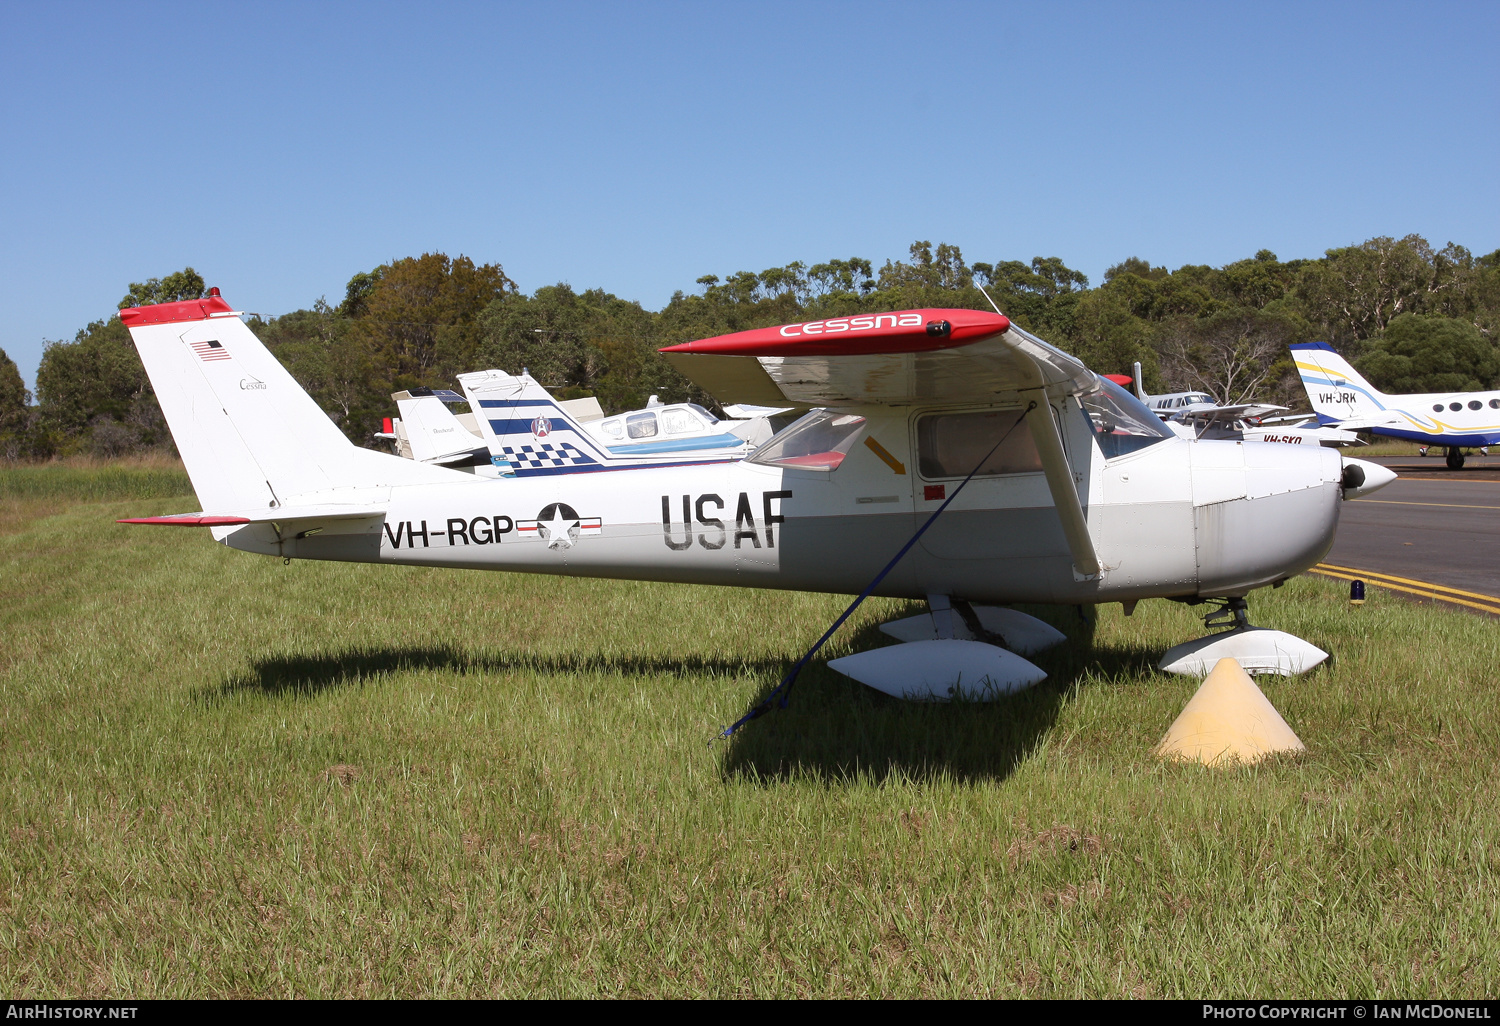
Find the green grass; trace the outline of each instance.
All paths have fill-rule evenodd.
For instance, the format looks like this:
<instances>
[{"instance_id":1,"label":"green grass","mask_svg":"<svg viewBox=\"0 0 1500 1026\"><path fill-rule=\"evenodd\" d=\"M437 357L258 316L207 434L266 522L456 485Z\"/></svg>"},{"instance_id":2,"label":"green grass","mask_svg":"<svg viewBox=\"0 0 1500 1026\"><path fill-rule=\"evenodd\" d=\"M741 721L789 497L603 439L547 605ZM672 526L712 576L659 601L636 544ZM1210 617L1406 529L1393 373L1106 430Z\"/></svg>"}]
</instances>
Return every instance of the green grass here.
<instances>
[{"instance_id":1,"label":"green grass","mask_svg":"<svg viewBox=\"0 0 1500 1026\"><path fill-rule=\"evenodd\" d=\"M181 496L191 505L195 502L188 477L179 461L157 455L122 461L104 461L88 458L76 458L71 461L29 466L0 466L0 534L15 530L31 520L59 511L79 502L97 502L112 499L146 499Z\"/></svg>"},{"instance_id":2,"label":"green grass","mask_svg":"<svg viewBox=\"0 0 1500 1026\"><path fill-rule=\"evenodd\" d=\"M184 496L79 503L0 535L0 991L12 996L520 996L524 995L1475 996L1494 994L1500 973L1497 639L1493 622L1373 593L1363 609L1348 607L1341 583L1302 578L1251 599L1256 622L1290 630L1337 654L1333 668L1263 687L1309 748L1306 755L1225 771L1157 763L1149 751L1198 684L1151 669L1162 648L1200 633L1192 611L1167 602L1101 607L1092 625L1070 609L1043 610L1073 641L1037 659L1053 676L1028 694L989 705L915 705L885 699L815 664L787 709L752 724L726 748L707 740L759 698L847 600L826 596L272 560L226 550L195 531L116 526L114 518L195 508ZM913 606L872 601L832 643L829 656L877 643L874 625Z\"/></svg>"}]
</instances>

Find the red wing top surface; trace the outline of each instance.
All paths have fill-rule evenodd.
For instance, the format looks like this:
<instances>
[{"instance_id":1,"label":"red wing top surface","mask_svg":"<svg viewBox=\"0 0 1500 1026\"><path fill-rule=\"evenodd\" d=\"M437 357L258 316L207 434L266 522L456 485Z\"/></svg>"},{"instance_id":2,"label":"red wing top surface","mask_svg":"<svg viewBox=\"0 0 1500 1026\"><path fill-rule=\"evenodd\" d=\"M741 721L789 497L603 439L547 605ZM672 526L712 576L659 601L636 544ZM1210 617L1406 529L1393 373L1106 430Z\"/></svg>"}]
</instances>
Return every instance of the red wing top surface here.
<instances>
[{"instance_id":1,"label":"red wing top surface","mask_svg":"<svg viewBox=\"0 0 1500 1026\"><path fill-rule=\"evenodd\" d=\"M1093 388L1094 375L1077 360L1016 327L1004 315L965 309L919 309L833 318L735 333L664 348L661 352L683 373L724 402L811 406L859 404L900 405L926 401L992 401L998 393L1040 387L1075 392Z\"/></svg>"}]
</instances>

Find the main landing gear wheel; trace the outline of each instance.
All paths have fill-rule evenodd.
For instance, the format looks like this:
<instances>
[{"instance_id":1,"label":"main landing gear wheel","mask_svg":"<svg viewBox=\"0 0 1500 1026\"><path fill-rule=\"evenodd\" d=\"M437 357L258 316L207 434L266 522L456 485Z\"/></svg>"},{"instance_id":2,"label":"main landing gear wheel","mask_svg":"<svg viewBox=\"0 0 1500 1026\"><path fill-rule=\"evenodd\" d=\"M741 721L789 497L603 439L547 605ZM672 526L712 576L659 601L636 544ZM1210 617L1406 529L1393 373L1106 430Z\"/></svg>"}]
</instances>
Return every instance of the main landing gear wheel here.
<instances>
[{"instance_id":1,"label":"main landing gear wheel","mask_svg":"<svg viewBox=\"0 0 1500 1026\"><path fill-rule=\"evenodd\" d=\"M1159 667L1163 671L1205 678L1222 657L1233 659L1248 673L1292 676L1310 670L1327 659L1328 653L1286 632L1254 627L1248 622L1247 605L1243 597L1210 600L1222 603L1219 608L1205 617L1205 624L1210 630L1226 627L1230 629L1173 647L1162 658Z\"/></svg>"},{"instance_id":2,"label":"main landing gear wheel","mask_svg":"<svg viewBox=\"0 0 1500 1026\"><path fill-rule=\"evenodd\" d=\"M1446 466L1451 470L1459 470L1464 466L1465 458L1463 451L1457 447L1448 447L1446 457Z\"/></svg>"}]
</instances>

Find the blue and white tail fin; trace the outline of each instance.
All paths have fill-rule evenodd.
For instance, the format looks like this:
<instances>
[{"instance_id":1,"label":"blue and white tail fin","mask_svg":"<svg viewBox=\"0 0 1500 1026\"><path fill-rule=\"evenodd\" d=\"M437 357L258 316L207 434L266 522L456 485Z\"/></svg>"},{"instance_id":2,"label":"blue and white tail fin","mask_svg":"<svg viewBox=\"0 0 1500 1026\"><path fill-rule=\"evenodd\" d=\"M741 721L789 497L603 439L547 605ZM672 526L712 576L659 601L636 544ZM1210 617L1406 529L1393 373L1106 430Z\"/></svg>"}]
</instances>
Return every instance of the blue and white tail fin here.
<instances>
[{"instance_id":1,"label":"blue and white tail fin","mask_svg":"<svg viewBox=\"0 0 1500 1026\"><path fill-rule=\"evenodd\" d=\"M354 446L214 290L208 298L121 310L203 509L214 511L262 510L335 500L336 493L409 484L442 483L467 480L461 473Z\"/></svg>"},{"instance_id":2,"label":"blue and white tail fin","mask_svg":"<svg viewBox=\"0 0 1500 1026\"><path fill-rule=\"evenodd\" d=\"M730 461L743 457L751 447L746 438L716 424L708 412L688 404L658 404L661 413L651 408L604 418L595 399L559 401L527 374L517 377L495 369L458 376L495 463L517 476L546 476ZM601 422L596 427L588 420L590 413Z\"/></svg>"},{"instance_id":3,"label":"blue and white tail fin","mask_svg":"<svg viewBox=\"0 0 1500 1026\"><path fill-rule=\"evenodd\" d=\"M1374 387L1328 344L1320 343L1291 344L1292 354L1312 407L1320 424L1354 421L1368 423L1380 421L1390 398Z\"/></svg>"},{"instance_id":4,"label":"blue and white tail fin","mask_svg":"<svg viewBox=\"0 0 1500 1026\"><path fill-rule=\"evenodd\" d=\"M627 461L617 460L543 387L528 375L515 376L496 369L459 375L459 379L496 466L507 466L518 476L541 476L594 471Z\"/></svg>"}]
</instances>

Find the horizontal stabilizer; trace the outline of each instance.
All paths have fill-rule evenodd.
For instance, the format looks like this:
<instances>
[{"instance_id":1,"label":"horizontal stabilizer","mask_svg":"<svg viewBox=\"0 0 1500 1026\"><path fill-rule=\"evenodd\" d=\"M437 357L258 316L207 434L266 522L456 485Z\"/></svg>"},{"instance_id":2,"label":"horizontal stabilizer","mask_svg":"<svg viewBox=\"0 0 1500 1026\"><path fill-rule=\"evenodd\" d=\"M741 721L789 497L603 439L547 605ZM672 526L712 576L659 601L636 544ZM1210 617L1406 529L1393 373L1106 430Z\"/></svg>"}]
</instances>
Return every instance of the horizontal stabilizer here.
<instances>
[{"instance_id":1,"label":"horizontal stabilizer","mask_svg":"<svg viewBox=\"0 0 1500 1026\"><path fill-rule=\"evenodd\" d=\"M152 517L119 519L117 523L165 526L202 526L206 527L233 526L255 523L277 523L294 521L360 519L383 516L387 510L382 507L335 504L321 504L300 506L285 506L273 509L211 513L199 512Z\"/></svg>"}]
</instances>

